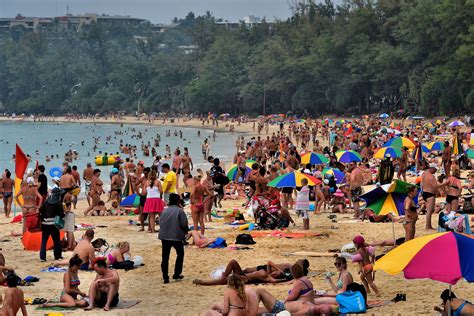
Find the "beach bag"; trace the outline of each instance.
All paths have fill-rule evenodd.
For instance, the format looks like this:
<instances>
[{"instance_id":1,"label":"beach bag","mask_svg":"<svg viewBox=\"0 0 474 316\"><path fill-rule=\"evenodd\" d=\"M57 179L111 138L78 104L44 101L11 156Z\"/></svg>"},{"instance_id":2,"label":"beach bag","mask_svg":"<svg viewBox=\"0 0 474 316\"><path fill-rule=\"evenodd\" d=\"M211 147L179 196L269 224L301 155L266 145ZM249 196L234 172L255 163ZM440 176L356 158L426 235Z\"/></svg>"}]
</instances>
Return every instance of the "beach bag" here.
<instances>
[{"instance_id":1,"label":"beach bag","mask_svg":"<svg viewBox=\"0 0 474 316\"><path fill-rule=\"evenodd\" d=\"M54 226L58 229L60 230L64 228L65 223L64 219L59 216L55 216L54 221Z\"/></svg>"},{"instance_id":2,"label":"beach bag","mask_svg":"<svg viewBox=\"0 0 474 316\"><path fill-rule=\"evenodd\" d=\"M253 239L251 235L247 234L239 234L236 238L236 244L252 245L256 243Z\"/></svg>"},{"instance_id":3,"label":"beach bag","mask_svg":"<svg viewBox=\"0 0 474 316\"><path fill-rule=\"evenodd\" d=\"M26 229L30 232L34 233L35 232L41 231L41 224L40 213L38 212L36 213L28 214L24 216L25 223Z\"/></svg>"},{"instance_id":4,"label":"beach bag","mask_svg":"<svg viewBox=\"0 0 474 316\"><path fill-rule=\"evenodd\" d=\"M336 295L336 300L339 305L339 313L343 314L354 313L366 313L366 303L364 298L362 294L358 291L352 292L354 291L347 291L340 294Z\"/></svg>"},{"instance_id":5,"label":"beach bag","mask_svg":"<svg viewBox=\"0 0 474 316\"><path fill-rule=\"evenodd\" d=\"M134 263L135 262L130 260L126 260L121 262L116 262L111 266L115 269L123 269L127 271L133 269L135 265Z\"/></svg>"}]
</instances>

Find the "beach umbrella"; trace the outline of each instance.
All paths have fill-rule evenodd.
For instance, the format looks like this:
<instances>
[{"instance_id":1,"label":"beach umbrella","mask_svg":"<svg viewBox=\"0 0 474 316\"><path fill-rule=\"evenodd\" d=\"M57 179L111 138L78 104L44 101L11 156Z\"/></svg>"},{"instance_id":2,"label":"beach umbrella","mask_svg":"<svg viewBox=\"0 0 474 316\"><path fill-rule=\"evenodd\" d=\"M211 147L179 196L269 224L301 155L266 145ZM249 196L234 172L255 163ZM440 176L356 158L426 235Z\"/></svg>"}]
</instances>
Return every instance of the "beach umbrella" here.
<instances>
[{"instance_id":1,"label":"beach umbrella","mask_svg":"<svg viewBox=\"0 0 474 316\"><path fill-rule=\"evenodd\" d=\"M374 188L374 189L360 196L366 203L365 208L373 210L376 214L381 215L385 215L391 213L398 215L404 215L404 201L407 195L408 188L412 184L399 180L395 180L394 182Z\"/></svg>"},{"instance_id":2,"label":"beach umbrella","mask_svg":"<svg viewBox=\"0 0 474 316\"><path fill-rule=\"evenodd\" d=\"M469 144L470 146L474 146L474 133L470 133L470 139Z\"/></svg>"},{"instance_id":3,"label":"beach umbrella","mask_svg":"<svg viewBox=\"0 0 474 316\"><path fill-rule=\"evenodd\" d=\"M463 278L470 283L474 281L474 246L474 239L472 236L453 232L442 232L428 235L411 240L393 249L375 263L374 270L382 270L389 274L393 275L403 272L406 279L429 279L453 285Z\"/></svg>"},{"instance_id":4,"label":"beach umbrella","mask_svg":"<svg viewBox=\"0 0 474 316\"><path fill-rule=\"evenodd\" d=\"M445 147L444 142L432 142L427 145L427 147L432 151L441 151L445 149Z\"/></svg>"},{"instance_id":5,"label":"beach umbrella","mask_svg":"<svg viewBox=\"0 0 474 316\"><path fill-rule=\"evenodd\" d=\"M412 153L412 158L419 161L423 160L423 150L421 144L414 148L414 149Z\"/></svg>"},{"instance_id":6,"label":"beach umbrella","mask_svg":"<svg viewBox=\"0 0 474 316\"><path fill-rule=\"evenodd\" d=\"M464 152L463 149L461 141L460 142L459 138L457 134L453 137L453 150L452 150L454 155L460 155Z\"/></svg>"},{"instance_id":7,"label":"beach umbrella","mask_svg":"<svg viewBox=\"0 0 474 316\"><path fill-rule=\"evenodd\" d=\"M448 127L453 127L462 126L466 125L462 122L460 121L455 121L451 122L449 125L448 123Z\"/></svg>"},{"instance_id":8,"label":"beach umbrella","mask_svg":"<svg viewBox=\"0 0 474 316\"><path fill-rule=\"evenodd\" d=\"M440 125L442 124L442 121L438 119L439 120L436 120L435 124Z\"/></svg>"},{"instance_id":9,"label":"beach umbrella","mask_svg":"<svg viewBox=\"0 0 474 316\"><path fill-rule=\"evenodd\" d=\"M336 168L324 168L322 172L323 176L328 175L330 175L334 177L337 185L345 182L346 181L345 177L345 173Z\"/></svg>"},{"instance_id":10,"label":"beach umbrella","mask_svg":"<svg viewBox=\"0 0 474 316\"><path fill-rule=\"evenodd\" d=\"M435 126L430 122L426 123L423 125L423 127L428 128L432 128Z\"/></svg>"},{"instance_id":11,"label":"beach umbrella","mask_svg":"<svg viewBox=\"0 0 474 316\"><path fill-rule=\"evenodd\" d=\"M399 135L401 134L401 132L395 129L391 128L383 128L381 129L377 132L378 134L385 133Z\"/></svg>"},{"instance_id":12,"label":"beach umbrella","mask_svg":"<svg viewBox=\"0 0 474 316\"><path fill-rule=\"evenodd\" d=\"M325 155L317 153L311 152L310 152L301 156L301 163L304 164L310 164L314 165L325 164L329 162L329 160Z\"/></svg>"},{"instance_id":13,"label":"beach umbrella","mask_svg":"<svg viewBox=\"0 0 474 316\"><path fill-rule=\"evenodd\" d=\"M384 147L390 146L399 148L404 147L406 147L410 149L414 149L416 146L414 142L410 139L406 137L396 137L391 139L384 144Z\"/></svg>"},{"instance_id":14,"label":"beach umbrella","mask_svg":"<svg viewBox=\"0 0 474 316\"><path fill-rule=\"evenodd\" d=\"M394 158L398 158L402 156L402 152L401 149L394 147L383 147L379 149L376 152L373 157L375 158L382 159L389 157Z\"/></svg>"},{"instance_id":15,"label":"beach umbrella","mask_svg":"<svg viewBox=\"0 0 474 316\"><path fill-rule=\"evenodd\" d=\"M389 117L389 114L385 113L383 113L379 115L379 118L385 119Z\"/></svg>"},{"instance_id":16,"label":"beach umbrella","mask_svg":"<svg viewBox=\"0 0 474 316\"><path fill-rule=\"evenodd\" d=\"M308 179L308 185L314 186L314 185L322 183L320 180L310 175L305 174L297 171L294 171L289 173L281 175L276 178L267 184L268 186L278 188L291 187L293 188L302 186L301 181L304 178Z\"/></svg>"},{"instance_id":17,"label":"beach umbrella","mask_svg":"<svg viewBox=\"0 0 474 316\"><path fill-rule=\"evenodd\" d=\"M138 207L140 204L140 196L137 194L132 194L124 198L120 204L120 206L129 207Z\"/></svg>"},{"instance_id":18,"label":"beach umbrella","mask_svg":"<svg viewBox=\"0 0 474 316\"><path fill-rule=\"evenodd\" d=\"M229 170L227 173L227 177L232 181L234 181L238 180L237 177L239 170L237 165L233 165ZM246 165L245 169L245 174L243 175L240 176L242 177L246 177L244 176L248 174L253 170L247 165Z\"/></svg>"},{"instance_id":19,"label":"beach umbrella","mask_svg":"<svg viewBox=\"0 0 474 316\"><path fill-rule=\"evenodd\" d=\"M125 185L124 188L123 192L122 197L126 197L135 193L131 182L131 176L129 175L127 175L127 180Z\"/></svg>"},{"instance_id":20,"label":"beach umbrella","mask_svg":"<svg viewBox=\"0 0 474 316\"><path fill-rule=\"evenodd\" d=\"M474 150L472 149L468 149L466 152L467 157L470 159L474 159Z\"/></svg>"},{"instance_id":21,"label":"beach umbrella","mask_svg":"<svg viewBox=\"0 0 474 316\"><path fill-rule=\"evenodd\" d=\"M339 162L346 163L354 162L358 162L362 161L362 158L360 154L354 151L350 150L344 151L343 150L336 152L336 158L337 158Z\"/></svg>"}]
</instances>

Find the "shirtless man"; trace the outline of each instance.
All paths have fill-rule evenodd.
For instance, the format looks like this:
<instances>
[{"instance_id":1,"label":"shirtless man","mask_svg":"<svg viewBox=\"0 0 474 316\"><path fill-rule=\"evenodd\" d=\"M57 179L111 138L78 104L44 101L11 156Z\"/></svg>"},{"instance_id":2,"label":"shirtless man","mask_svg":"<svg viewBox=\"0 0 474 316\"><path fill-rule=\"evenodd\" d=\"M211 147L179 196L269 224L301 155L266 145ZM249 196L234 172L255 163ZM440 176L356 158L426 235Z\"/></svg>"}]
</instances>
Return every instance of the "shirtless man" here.
<instances>
[{"instance_id":1,"label":"shirtless man","mask_svg":"<svg viewBox=\"0 0 474 316\"><path fill-rule=\"evenodd\" d=\"M191 212L193 223L194 230L197 231L198 229L198 225L200 225L200 231L203 236L205 232L204 218L205 216L204 202L203 204L204 195L209 196L213 194L208 190L208 188L201 183L201 176L196 176L192 179L194 181L190 197Z\"/></svg>"},{"instance_id":2,"label":"shirtless man","mask_svg":"<svg viewBox=\"0 0 474 316\"><path fill-rule=\"evenodd\" d=\"M83 179L85 182L85 192L87 200L89 207L91 204L91 199L89 193L90 193L91 183L92 179L94 175L94 170L92 167L91 163L88 163L86 168L84 169L83 174Z\"/></svg>"},{"instance_id":3,"label":"shirtless man","mask_svg":"<svg viewBox=\"0 0 474 316\"><path fill-rule=\"evenodd\" d=\"M189 156L189 152L187 147L185 147L184 150L183 156L181 157L182 161L182 171L185 177L186 178L191 172L192 169L193 171L193 163L191 157Z\"/></svg>"},{"instance_id":4,"label":"shirtless man","mask_svg":"<svg viewBox=\"0 0 474 316\"><path fill-rule=\"evenodd\" d=\"M73 175L72 174L72 168L68 165L65 170L65 171L60 178L60 188L66 192L70 192L71 191L75 188L77 187L76 181Z\"/></svg>"},{"instance_id":5,"label":"shirtless man","mask_svg":"<svg viewBox=\"0 0 474 316\"><path fill-rule=\"evenodd\" d=\"M81 185L81 181L79 172L77 170L77 166L73 165L72 168L71 174L73 177L75 181L75 185L76 187L80 187ZM72 202L74 209L76 209L77 199L77 195L73 194Z\"/></svg>"},{"instance_id":6,"label":"shirtless man","mask_svg":"<svg viewBox=\"0 0 474 316\"><path fill-rule=\"evenodd\" d=\"M26 230L26 223L25 216L29 214L33 214L37 212L38 207L36 202L39 201L39 205L42 205L43 199L36 186L33 177L28 177L26 181L27 185L23 186L20 191L16 196L15 199L18 205L22 208L23 222L23 234ZM20 196L24 197L23 198L23 205L20 200Z\"/></svg>"},{"instance_id":7,"label":"shirtless man","mask_svg":"<svg viewBox=\"0 0 474 316\"><path fill-rule=\"evenodd\" d=\"M182 158L180 155L181 151L177 148L174 153L175 155L172 160L172 169L176 174L176 189L180 188L179 187L179 174L182 173L183 173L182 166Z\"/></svg>"},{"instance_id":8,"label":"shirtless man","mask_svg":"<svg viewBox=\"0 0 474 316\"><path fill-rule=\"evenodd\" d=\"M351 193L351 197L353 204L355 213L353 218L358 219L360 216L360 200L361 202L360 196L362 193L362 186L364 182L364 177L360 169L355 162L351 162L349 166L349 180Z\"/></svg>"},{"instance_id":9,"label":"shirtless man","mask_svg":"<svg viewBox=\"0 0 474 316\"><path fill-rule=\"evenodd\" d=\"M3 200L5 214L8 219L10 217L12 201L13 201L13 194L14 182L11 178L11 174L8 170L5 172L5 176L2 182L2 186Z\"/></svg>"},{"instance_id":10,"label":"shirtless man","mask_svg":"<svg viewBox=\"0 0 474 316\"><path fill-rule=\"evenodd\" d=\"M107 268L106 259L97 259L94 265L94 268L97 274L90 287L89 294L89 306L84 310L92 310L96 306L101 308L105 311L109 311L111 307L117 306L119 302L119 293L120 279L116 270L111 270Z\"/></svg>"},{"instance_id":11,"label":"shirtless man","mask_svg":"<svg viewBox=\"0 0 474 316\"><path fill-rule=\"evenodd\" d=\"M437 170L437 164L430 164L429 169L424 171L421 177L421 187L423 192L422 196L426 203L426 220L425 229L429 230L433 229L431 222L431 218L434 211L435 206L435 202L438 191L439 186L437 181L434 175Z\"/></svg>"},{"instance_id":12,"label":"shirtless man","mask_svg":"<svg viewBox=\"0 0 474 316\"><path fill-rule=\"evenodd\" d=\"M403 177L403 181L407 182L406 178L406 174L408 166L408 148L406 147L402 147L402 155L399 159L399 168L397 176L397 177L400 181Z\"/></svg>"},{"instance_id":13,"label":"shirtless man","mask_svg":"<svg viewBox=\"0 0 474 316\"><path fill-rule=\"evenodd\" d=\"M446 176L449 177L451 172L451 166L452 162L451 157L452 149L450 145L449 141L445 141L445 148L442 153L442 162Z\"/></svg>"},{"instance_id":14,"label":"shirtless man","mask_svg":"<svg viewBox=\"0 0 474 316\"><path fill-rule=\"evenodd\" d=\"M94 248L91 243L94 237L94 229L87 229L83 235L83 239L79 241L74 250L72 255L73 257L76 253L82 261L81 267L80 265L80 270L89 270L93 269L93 262L95 259L95 252Z\"/></svg>"},{"instance_id":15,"label":"shirtless man","mask_svg":"<svg viewBox=\"0 0 474 316\"><path fill-rule=\"evenodd\" d=\"M91 203L84 213L85 215L95 206L99 203L101 194L104 193L103 187L103 183L100 178L101 170L99 169L95 169L93 173L93 177L91 183L91 188L89 194L91 199Z\"/></svg>"},{"instance_id":16,"label":"shirtless man","mask_svg":"<svg viewBox=\"0 0 474 316\"><path fill-rule=\"evenodd\" d=\"M8 287L5 291L5 301L3 302L2 315L7 316L17 315L17 314L21 308L22 315L27 316L27 311L25 307L24 300L24 294L22 290L17 287L18 282L20 278L14 274L9 274L7 277L7 283Z\"/></svg>"}]
</instances>

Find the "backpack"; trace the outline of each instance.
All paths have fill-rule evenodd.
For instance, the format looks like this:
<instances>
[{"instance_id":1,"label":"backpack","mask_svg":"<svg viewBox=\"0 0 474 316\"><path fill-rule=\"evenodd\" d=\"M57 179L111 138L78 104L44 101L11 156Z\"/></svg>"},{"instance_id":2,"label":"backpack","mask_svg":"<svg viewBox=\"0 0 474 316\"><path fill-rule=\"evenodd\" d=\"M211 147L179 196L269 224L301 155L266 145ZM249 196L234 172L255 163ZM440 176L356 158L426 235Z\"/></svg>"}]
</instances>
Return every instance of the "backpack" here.
<instances>
[{"instance_id":1,"label":"backpack","mask_svg":"<svg viewBox=\"0 0 474 316\"><path fill-rule=\"evenodd\" d=\"M251 235L247 234L239 234L236 238L236 244L252 245L256 243L253 239Z\"/></svg>"}]
</instances>

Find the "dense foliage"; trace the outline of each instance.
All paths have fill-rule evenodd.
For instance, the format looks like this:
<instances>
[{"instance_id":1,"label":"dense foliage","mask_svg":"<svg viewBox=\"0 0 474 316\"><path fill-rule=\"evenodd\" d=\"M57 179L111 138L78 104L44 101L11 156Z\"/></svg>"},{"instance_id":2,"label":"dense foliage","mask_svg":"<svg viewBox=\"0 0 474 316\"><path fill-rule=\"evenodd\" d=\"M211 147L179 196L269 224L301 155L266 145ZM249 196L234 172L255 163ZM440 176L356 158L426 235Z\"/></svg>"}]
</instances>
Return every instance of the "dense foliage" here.
<instances>
[{"instance_id":1,"label":"dense foliage","mask_svg":"<svg viewBox=\"0 0 474 316\"><path fill-rule=\"evenodd\" d=\"M351 0L337 6L328 1L320 4L306 0L297 4L290 19L276 23L263 23L250 27L245 25L233 26L218 24L212 14L196 17L191 12L185 19L175 19L176 26L160 33L145 23L138 26L93 24L78 31L53 29L27 33L19 27L0 35L0 104L5 112L46 113L90 113L122 110L131 113L137 110L149 112L203 112L263 114L265 97L266 114L291 111L308 114L389 111L404 108L410 112L441 114L472 112L474 108L474 0Z\"/></svg>"}]
</instances>

